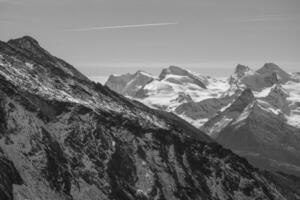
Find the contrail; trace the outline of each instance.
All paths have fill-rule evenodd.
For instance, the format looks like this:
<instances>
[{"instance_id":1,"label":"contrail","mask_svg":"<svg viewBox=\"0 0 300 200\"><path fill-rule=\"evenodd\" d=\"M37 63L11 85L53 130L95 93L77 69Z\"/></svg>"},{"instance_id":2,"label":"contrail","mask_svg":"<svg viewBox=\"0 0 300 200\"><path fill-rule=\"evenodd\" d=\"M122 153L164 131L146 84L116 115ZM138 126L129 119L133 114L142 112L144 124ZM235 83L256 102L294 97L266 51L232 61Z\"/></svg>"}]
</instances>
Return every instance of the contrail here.
<instances>
[{"instance_id":1,"label":"contrail","mask_svg":"<svg viewBox=\"0 0 300 200\"><path fill-rule=\"evenodd\" d=\"M62 30L65 32L76 32L93 31L100 30L111 29L115 29L132 28L148 27L155 26L166 26L179 24L176 22L169 22L167 23L158 23L140 24L125 25L111 26L104 26L96 27L84 28L74 29L70 29Z\"/></svg>"}]
</instances>

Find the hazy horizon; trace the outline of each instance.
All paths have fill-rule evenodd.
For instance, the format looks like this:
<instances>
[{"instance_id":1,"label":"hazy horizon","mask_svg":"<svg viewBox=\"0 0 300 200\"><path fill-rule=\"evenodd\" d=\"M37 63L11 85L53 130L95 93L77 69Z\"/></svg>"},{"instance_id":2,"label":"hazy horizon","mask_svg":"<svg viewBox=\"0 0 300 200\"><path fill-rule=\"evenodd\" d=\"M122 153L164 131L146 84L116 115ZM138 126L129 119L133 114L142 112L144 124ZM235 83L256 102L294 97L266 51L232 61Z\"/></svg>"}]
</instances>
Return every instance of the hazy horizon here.
<instances>
[{"instance_id":1,"label":"hazy horizon","mask_svg":"<svg viewBox=\"0 0 300 200\"><path fill-rule=\"evenodd\" d=\"M143 64L134 66L134 65L131 67L127 65L126 64L123 68L121 64L119 65L108 66L106 65L100 66L101 68L101 74L99 75L92 74L81 71L83 73L88 76L88 77L94 81L99 82L104 84L109 76L113 74L115 75L119 75L129 73L133 74L139 70L146 72L155 76L158 76L164 68L166 68L171 65L163 64L164 65L155 64L157 65L154 64L150 66L144 65ZM224 66L226 67L221 68L216 65L210 65L210 67L205 67L205 64L200 64L197 68L198 64L191 65L187 65L183 64L175 65L184 69L187 69L205 76L210 76L216 78L229 78L234 72L235 68L237 64L230 66L232 65L228 64ZM300 72L300 70L298 70L294 71L286 67L283 67L279 65L282 69L289 73L296 72ZM254 66L254 67L250 65L244 65L250 67L251 69L256 70L263 66L264 62L260 65ZM242 64L243 63L238 63L238 64ZM274 63L277 64L279 63Z\"/></svg>"},{"instance_id":2,"label":"hazy horizon","mask_svg":"<svg viewBox=\"0 0 300 200\"><path fill-rule=\"evenodd\" d=\"M255 69L260 67L267 62L274 62L288 72L294 72L299 71L300 61L300 1L294 0L253 0L249 1L231 0L226 1L192 0L183 1L179 0L152 1L136 0L88 0L83 2L79 0L54 0L50 1L40 0L0 0L0 23L2 27L0 34L0 40L4 41L26 35L30 35L39 41L40 45L54 55L63 59L76 67L87 76L107 76L113 73L121 74L128 72L132 73L138 70L143 70L153 74L158 74L162 69L171 65L175 65L210 76L227 76L231 74L237 64L243 64Z\"/></svg>"}]
</instances>

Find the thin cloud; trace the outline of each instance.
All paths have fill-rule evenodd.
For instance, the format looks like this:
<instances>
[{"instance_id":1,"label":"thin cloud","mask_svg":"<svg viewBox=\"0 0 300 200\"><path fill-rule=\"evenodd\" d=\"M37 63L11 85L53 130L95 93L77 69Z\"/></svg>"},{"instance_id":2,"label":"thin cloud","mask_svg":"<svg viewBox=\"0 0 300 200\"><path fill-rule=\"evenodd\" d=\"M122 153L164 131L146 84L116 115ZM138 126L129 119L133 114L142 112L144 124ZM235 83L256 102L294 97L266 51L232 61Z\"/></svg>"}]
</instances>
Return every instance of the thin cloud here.
<instances>
[{"instance_id":1,"label":"thin cloud","mask_svg":"<svg viewBox=\"0 0 300 200\"><path fill-rule=\"evenodd\" d=\"M124 25L110 26L99 26L86 28L72 29L66 29L62 31L65 32L80 32L95 31L100 30L113 29L117 29L134 28L150 27L157 26L165 26L176 25L179 23L177 22L166 22L164 23L157 23L139 24Z\"/></svg>"}]
</instances>

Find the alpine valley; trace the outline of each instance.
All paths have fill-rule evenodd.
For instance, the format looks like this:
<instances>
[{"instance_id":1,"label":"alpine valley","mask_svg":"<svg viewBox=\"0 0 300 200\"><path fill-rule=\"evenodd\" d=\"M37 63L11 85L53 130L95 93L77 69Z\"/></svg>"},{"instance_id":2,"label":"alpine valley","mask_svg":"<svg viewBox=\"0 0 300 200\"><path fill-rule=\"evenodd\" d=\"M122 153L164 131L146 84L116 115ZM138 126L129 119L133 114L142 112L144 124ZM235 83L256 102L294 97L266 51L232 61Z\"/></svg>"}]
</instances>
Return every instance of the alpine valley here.
<instances>
[{"instance_id":1,"label":"alpine valley","mask_svg":"<svg viewBox=\"0 0 300 200\"><path fill-rule=\"evenodd\" d=\"M299 76L286 73L274 64L267 64L258 71L253 71L244 66L238 66L234 75L227 81L202 76L177 67L172 67L163 70L159 77L154 77L142 72L131 75L111 76L105 86L91 81L72 66L43 49L36 40L28 36L0 43L0 200L72 200L219 200L244 200L249 199L284 200L293 200L300 199L300 178L285 172L298 172L299 162L299 120L298 84ZM247 157L251 163L276 169L280 168L284 172L266 171L254 167L236 153ZM150 108L140 102L146 104L157 109ZM226 149L218 143L233 150Z\"/></svg>"}]
</instances>

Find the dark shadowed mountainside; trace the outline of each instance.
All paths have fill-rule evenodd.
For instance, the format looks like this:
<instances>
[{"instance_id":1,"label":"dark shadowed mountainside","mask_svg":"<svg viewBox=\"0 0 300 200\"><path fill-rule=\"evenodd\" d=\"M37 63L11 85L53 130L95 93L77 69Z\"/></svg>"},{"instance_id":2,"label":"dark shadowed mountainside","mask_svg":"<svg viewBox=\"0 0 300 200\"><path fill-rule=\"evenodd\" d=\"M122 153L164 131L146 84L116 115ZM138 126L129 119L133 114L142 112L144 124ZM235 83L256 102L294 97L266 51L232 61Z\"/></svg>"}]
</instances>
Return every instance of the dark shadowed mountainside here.
<instances>
[{"instance_id":1,"label":"dark shadowed mountainside","mask_svg":"<svg viewBox=\"0 0 300 200\"><path fill-rule=\"evenodd\" d=\"M129 200L158 200L243 199L299 199L299 191L295 185L300 183L298 179L290 176L259 171L242 158L214 142L205 134L173 114L153 110L136 101L132 101L99 84L92 82L70 65L52 55L39 46L38 42L28 36L7 42L0 42L0 180L0 197L5 200L20 199L80 199L88 200L92 199Z\"/></svg>"}]
</instances>

